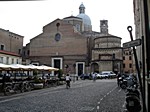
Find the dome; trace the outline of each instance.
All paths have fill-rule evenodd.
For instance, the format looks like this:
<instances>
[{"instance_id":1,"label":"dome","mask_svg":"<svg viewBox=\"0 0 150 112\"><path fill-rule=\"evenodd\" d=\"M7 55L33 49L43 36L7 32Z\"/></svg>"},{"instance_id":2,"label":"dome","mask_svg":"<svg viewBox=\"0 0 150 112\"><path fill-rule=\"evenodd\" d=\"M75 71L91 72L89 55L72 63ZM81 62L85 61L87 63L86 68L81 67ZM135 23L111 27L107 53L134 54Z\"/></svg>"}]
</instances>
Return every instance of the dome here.
<instances>
[{"instance_id":1,"label":"dome","mask_svg":"<svg viewBox=\"0 0 150 112\"><path fill-rule=\"evenodd\" d=\"M84 27L84 31L91 31L92 29L91 20L89 16L85 14L85 6L82 4L84 3L82 3L79 8L79 15L78 13L77 17L82 18L83 23Z\"/></svg>"},{"instance_id":2,"label":"dome","mask_svg":"<svg viewBox=\"0 0 150 112\"><path fill-rule=\"evenodd\" d=\"M82 18L84 24L89 25L91 25L91 21L88 15L87 15L83 13L82 13L78 15L77 16L77 17Z\"/></svg>"}]
</instances>

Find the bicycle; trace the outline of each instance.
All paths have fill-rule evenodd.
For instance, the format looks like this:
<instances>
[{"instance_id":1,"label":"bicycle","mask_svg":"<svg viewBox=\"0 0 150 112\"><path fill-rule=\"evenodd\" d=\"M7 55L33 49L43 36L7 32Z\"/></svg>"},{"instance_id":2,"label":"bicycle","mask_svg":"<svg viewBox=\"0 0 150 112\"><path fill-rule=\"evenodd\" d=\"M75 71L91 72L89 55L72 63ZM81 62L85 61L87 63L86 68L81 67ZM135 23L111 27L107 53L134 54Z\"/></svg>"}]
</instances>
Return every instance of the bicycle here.
<instances>
[{"instance_id":1,"label":"bicycle","mask_svg":"<svg viewBox=\"0 0 150 112\"><path fill-rule=\"evenodd\" d=\"M4 95L8 95L6 96L13 94L20 92L22 92L20 93L24 92L24 84L19 82L8 82L5 84L4 91Z\"/></svg>"},{"instance_id":2,"label":"bicycle","mask_svg":"<svg viewBox=\"0 0 150 112\"><path fill-rule=\"evenodd\" d=\"M70 81L66 81L66 88L69 89L70 87Z\"/></svg>"}]
</instances>

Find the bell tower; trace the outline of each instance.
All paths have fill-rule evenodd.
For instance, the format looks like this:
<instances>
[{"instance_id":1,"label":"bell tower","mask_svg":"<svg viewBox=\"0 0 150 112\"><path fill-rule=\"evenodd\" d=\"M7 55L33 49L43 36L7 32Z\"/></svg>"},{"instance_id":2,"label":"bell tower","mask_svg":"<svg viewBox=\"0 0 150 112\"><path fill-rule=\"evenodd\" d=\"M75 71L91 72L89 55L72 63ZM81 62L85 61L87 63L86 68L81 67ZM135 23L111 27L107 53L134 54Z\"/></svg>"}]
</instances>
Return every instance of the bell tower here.
<instances>
[{"instance_id":1,"label":"bell tower","mask_svg":"<svg viewBox=\"0 0 150 112\"><path fill-rule=\"evenodd\" d=\"M108 20L100 20L100 32L104 34L108 34Z\"/></svg>"}]
</instances>

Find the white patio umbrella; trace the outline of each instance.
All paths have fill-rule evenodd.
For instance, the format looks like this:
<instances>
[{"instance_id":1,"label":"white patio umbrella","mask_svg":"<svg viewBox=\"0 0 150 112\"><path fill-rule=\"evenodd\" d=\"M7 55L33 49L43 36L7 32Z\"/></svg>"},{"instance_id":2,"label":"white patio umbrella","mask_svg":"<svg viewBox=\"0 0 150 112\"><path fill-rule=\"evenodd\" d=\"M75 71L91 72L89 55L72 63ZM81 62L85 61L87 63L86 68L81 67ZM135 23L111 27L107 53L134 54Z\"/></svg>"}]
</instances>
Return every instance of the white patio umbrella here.
<instances>
[{"instance_id":1,"label":"white patio umbrella","mask_svg":"<svg viewBox=\"0 0 150 112\"><path fill-rule=\"evenodd\" d=\"M59 69L58 68L50 67L49 66L49 70L52 71L58 71Z\"/></svg>"},{"instance_id":2,"label":"white patio umbrella","mask_svg":"<svg viewBox=\"0 0 150 112\"><path fill-rule=\"evenodd\" d=\"M43 65L42 65L37 67L39 67L39 69L44 70L54 71L58 71L60 69L52 67Z\"/></svg>"},{"instance_id":3,"label":"white patio umbrella","mask_svg":"<svg viewBox=\"0 0 150 112\"><path fill-rule=\"evenodd\" d=\"M0 68L3 69L10 69L12 67L9 65L5 65L7 64L0 63Z\"/></svg>"},{"instance_id":4,"label":"white patio umbrella","mask_svg":"<svg viewBox=\"0 0 150 112\"><path fill-rule=\"evenodd\" d=\"M30 68L24 65L18 64L12 64L10 65L11 69L18 70L28 70Z\"/></svg>"},{"instance_id":5,"label":"white patio umbrella","mask_svg":"<svg viewBox=\"0 0 150 112\"><path fill-rule=\"evenodd\" d=\"M38 69L38 66L37 66L30 64L28 65L24 65L30 70L34 70Z\"/></svg>"}]
</instances>

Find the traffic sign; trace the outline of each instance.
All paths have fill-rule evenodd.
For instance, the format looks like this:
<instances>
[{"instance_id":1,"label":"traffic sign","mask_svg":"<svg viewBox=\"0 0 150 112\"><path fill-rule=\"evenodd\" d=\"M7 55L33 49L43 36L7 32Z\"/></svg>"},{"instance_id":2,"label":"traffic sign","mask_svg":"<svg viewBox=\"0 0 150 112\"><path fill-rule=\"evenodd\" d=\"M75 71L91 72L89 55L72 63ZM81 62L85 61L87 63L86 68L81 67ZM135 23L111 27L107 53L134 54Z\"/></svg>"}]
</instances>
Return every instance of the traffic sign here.
<instances>
[{"instance_id":1,"label":"traffic sign","mask_svg":"<svg viewBox=\"0 0 150 112\"><path fill-rule=\"evenodd\" d=\"M132 41L124 43L123 44L123 48L128 48L141 45L142 41L141 39L137 39Z\"/></svg>"}]
</instances>

